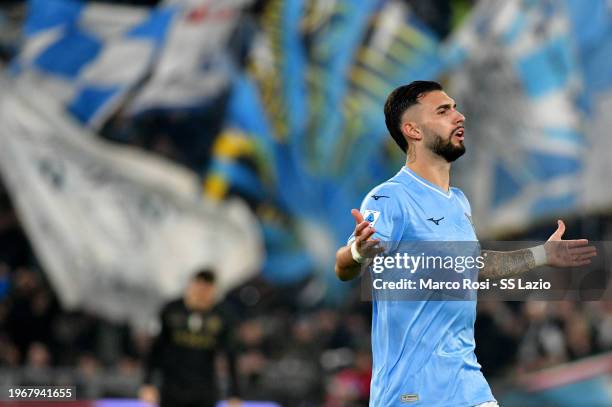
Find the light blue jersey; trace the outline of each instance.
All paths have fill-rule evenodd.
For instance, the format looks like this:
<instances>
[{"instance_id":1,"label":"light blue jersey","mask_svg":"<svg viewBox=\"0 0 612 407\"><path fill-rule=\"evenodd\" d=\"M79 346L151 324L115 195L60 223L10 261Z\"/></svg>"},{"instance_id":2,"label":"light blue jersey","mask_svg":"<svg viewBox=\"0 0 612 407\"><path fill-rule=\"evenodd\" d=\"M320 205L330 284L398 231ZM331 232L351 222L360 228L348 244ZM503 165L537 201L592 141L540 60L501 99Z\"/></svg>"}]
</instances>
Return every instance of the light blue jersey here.
<instances>
[{"instance_id":1,"label":"light blue jersey","mask_svg":"<svg viewBox=\"0 0 612 407\"><path fill-rule=\"evenodd\" d=\"M488 384L481 372L475 354L474 326L476 315L476 301L402 301L378 300L373 296L372 344L373 362L370 402L370 407L405 406L447 406L451 407L474 406L494 399ZM375 237L388 242L425 241L478 241L471 222L471 211L468 201L461 190L452 187L448 193L419 176L404 166L393 178L373 189L364 200L360 209L365 218L371 222L376 230Z\"/></svg>"}]
</instances>

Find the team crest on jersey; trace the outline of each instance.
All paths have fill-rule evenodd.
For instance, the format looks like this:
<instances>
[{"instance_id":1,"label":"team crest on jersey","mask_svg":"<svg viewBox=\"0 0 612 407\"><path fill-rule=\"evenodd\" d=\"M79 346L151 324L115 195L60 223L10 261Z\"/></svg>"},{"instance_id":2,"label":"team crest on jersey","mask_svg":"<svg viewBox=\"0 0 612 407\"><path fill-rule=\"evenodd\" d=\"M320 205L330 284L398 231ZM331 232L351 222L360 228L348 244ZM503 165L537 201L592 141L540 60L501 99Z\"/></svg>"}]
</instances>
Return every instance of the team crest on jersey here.
<instances>
[{"instance_id":1,"label":"team crest on jersey","mask_svg":"<svg viewBox=\"0 0 612 407\"><path fill-rule=\"evenodd\" d=\"M370 223L370 226L374 226L375 222L376 223L380 216L380 211L368 210L366 210L363 214L363 218Z\"/></svg>"}]
</instances>

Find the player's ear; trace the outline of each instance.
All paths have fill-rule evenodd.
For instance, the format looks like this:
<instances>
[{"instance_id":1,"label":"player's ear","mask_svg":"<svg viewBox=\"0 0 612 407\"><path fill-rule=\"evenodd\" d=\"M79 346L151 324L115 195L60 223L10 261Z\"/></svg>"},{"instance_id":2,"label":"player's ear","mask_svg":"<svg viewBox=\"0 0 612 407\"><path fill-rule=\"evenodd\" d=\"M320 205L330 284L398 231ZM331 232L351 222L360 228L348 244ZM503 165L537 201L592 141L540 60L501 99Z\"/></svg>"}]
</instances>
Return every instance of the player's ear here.
<instances>
[{"instance_id":1,"label":"player's ear","mask_svg":"<svg viewBox=\"0 0 612 407\"><path fill-rule=\"evenodd\" d=\"M421 140L423 136L421 131L417 125L416 122L407 120L402 123L401 128L402 132L408 141L412 141Z\"/></svg>"}]
</instances>

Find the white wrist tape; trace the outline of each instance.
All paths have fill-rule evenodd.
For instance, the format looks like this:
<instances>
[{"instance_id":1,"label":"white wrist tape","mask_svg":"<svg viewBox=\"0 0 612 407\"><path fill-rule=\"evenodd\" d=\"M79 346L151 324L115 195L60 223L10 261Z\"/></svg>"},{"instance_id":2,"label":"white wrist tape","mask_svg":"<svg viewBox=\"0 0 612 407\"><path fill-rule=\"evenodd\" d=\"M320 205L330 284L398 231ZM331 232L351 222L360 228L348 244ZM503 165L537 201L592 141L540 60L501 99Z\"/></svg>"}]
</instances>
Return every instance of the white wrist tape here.
<instances>
[{"instance_id":1,"label":"white wrist tape","mask_svg":"<svg viewBox=\"0 0 612 407\"><path fill-rule=\"evenodd\" d=\"M546 252L543 244L538 246L532 247L529 249L532 253L534 257L535 263L536 266L540 266L548 264Z\"/></svg>"},{"instance_id":2,"label":"white wrist tape","mask_svg":"<svg viewBox=\"0 0 612 407\"><path fill-rule=\"evenodd\" d=\"M356 239L351 245L351 251L352 257L354 261L361 264L365 263L367 259L360 254L357 248L356 243Z\"/></svg>"}]
</instances>

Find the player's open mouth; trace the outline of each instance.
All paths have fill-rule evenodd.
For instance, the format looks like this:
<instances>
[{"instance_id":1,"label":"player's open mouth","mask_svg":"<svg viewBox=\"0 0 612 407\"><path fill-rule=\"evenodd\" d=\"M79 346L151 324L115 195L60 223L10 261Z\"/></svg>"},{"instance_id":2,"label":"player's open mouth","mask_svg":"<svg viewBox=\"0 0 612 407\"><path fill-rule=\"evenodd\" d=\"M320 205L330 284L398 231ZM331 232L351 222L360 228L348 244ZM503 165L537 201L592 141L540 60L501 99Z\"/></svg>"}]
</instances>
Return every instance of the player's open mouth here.
<instances>
[{"instance_id":1,"label":"player's open mouth","mask_svg":"<svg viewBox=\"0 0 612 407\"><path fill-rule=\"evenodd\" d=\"M460 127L453 132L453 136L457 137L460 141L463 141L464 139L464 128L462 127Z\"/></svg>"}]
</instances>

